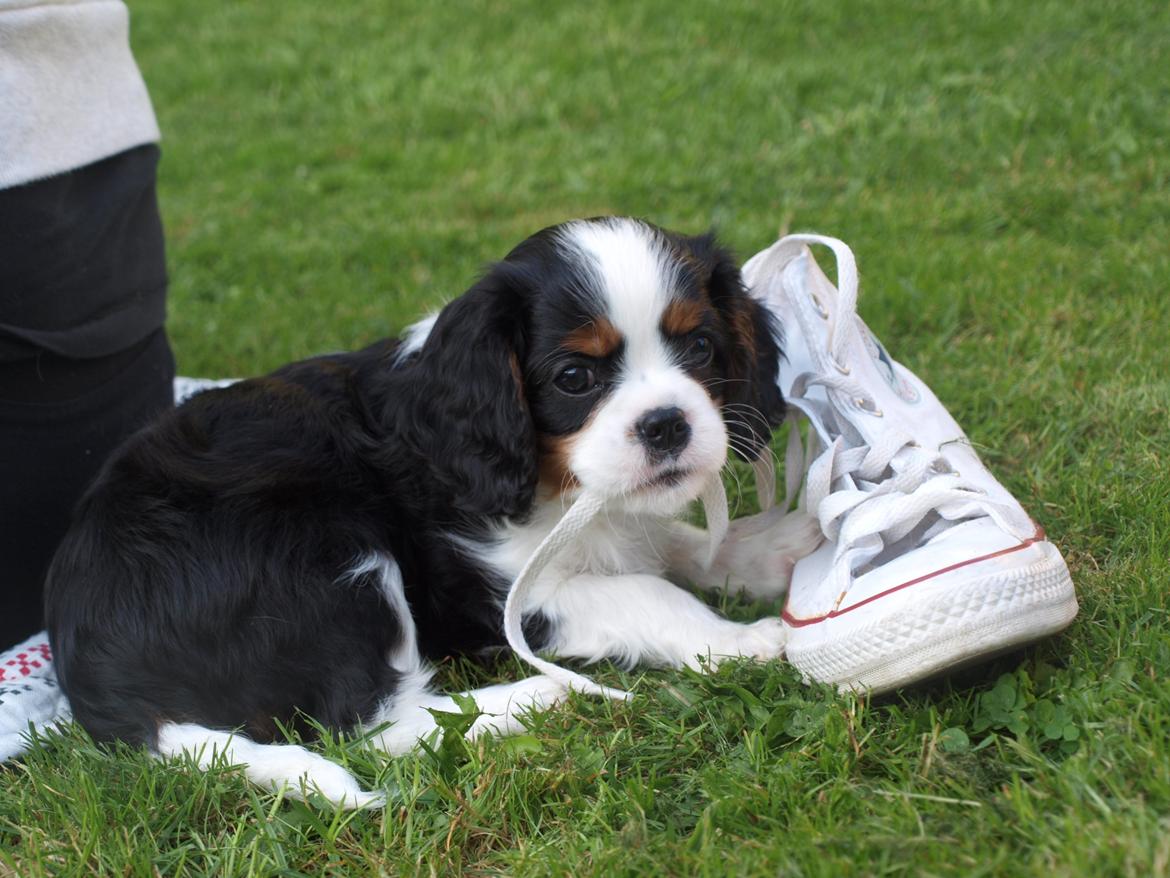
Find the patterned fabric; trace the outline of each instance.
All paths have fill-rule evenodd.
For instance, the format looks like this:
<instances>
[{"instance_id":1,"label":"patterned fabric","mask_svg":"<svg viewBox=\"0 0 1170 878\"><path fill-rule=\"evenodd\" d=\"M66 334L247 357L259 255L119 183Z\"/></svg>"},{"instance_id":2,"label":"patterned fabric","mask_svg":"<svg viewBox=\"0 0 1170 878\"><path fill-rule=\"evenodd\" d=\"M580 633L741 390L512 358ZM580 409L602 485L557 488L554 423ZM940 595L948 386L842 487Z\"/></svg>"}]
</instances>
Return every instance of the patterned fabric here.
<instances>
[{"instance_id":1,"label":"patterned fabric","mask_svg":"<svg viewBox=\"0 0 1170 878\"><path fill-rule=\"evenodd\" d=\"M11 759L23 753L29 747L28 734L30 728L42 731L70 718L69 706L57 683L46 633L41 632L15 647L0 654L0 761Z\"/></svg>"}]
</instances>

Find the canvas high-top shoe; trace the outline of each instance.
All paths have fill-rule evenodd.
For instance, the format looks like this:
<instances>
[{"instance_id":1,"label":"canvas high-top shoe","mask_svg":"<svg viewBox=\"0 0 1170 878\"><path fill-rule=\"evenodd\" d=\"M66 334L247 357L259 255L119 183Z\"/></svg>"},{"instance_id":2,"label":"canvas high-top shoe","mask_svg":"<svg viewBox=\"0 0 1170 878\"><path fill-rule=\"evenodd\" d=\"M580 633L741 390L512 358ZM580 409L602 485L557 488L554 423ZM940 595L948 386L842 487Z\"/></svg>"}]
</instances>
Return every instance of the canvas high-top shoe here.
<instances>
[{"instance_id":1,"label":"canvas high-top shoe","mask_svg":"<svg viewBox=\"0 0 1170 878\"><path fill-rule=\"evenodd\" d=\"M796 563L783 618L789 628L788 659L810 679L878 693L1027 644L1065 628L1078 610L1068 569L1056 547L982 464L960 427L921 379L892 359L856 313L858 278L852 251L839 240L815 235L791 235L750 259L742 271L754 294L771 308L786 331L786 358L780 366L779 382L793 414L785 469L789 504L804 484L802 501L819 520L826 539L821 548ZM824 276L807 247L822 244L836 255L840 291ZM797 424L803 416L810 422L807 450Z\"/></svg>"}]
</instances>

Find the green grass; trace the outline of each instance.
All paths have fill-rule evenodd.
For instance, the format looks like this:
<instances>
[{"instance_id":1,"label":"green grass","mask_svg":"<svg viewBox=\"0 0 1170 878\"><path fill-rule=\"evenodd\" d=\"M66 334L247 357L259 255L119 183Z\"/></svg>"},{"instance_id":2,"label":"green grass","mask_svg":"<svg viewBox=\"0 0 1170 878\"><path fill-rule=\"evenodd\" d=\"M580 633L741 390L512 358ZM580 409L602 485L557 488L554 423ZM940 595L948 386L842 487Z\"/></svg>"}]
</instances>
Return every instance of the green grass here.
<instances>
[{"instance_id":1,"label":"green grass","mask_svg":"<svg viewBox=\"0 0 1170 878\"><path fill-rule=\"evenodd\" d=\"M385 813L337 814L259 793L227 766L204 775L158 765L136 751L100 752L79 731L52 738L0 774L0 874L371 874L1150 875L1170 872L1170 254L1170 13L1164 3L952 2L510 4L135 2L133 41L165 132L160 188L172 274L170 334L185 374L252 374L322 350L354 347L391 332L467 287L480 267L538 228L572 216L629 212L684 231L714 226L744 256L768 244L780 227L833 233L854 245L863 273L862 314L896 356L924 376L1069 558L1083 611L1065 635L947 682L874 701L806 687L784 666L731 665L715 675L598 673L639 693L628 706L581 698L536 720L528 736L386 761L347 741L322 746L391 796ZM449 684L516 677L524 670L508 660L494 667L445 667Z\"/></svg>"}]
</instances>

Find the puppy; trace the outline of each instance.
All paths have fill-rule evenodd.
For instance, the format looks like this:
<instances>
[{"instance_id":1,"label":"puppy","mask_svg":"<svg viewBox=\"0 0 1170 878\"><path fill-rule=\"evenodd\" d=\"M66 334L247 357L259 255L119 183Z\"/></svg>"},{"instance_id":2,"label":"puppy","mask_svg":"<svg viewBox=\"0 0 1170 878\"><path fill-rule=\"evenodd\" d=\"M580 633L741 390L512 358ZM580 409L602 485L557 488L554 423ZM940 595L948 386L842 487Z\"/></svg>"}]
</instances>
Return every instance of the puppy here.
<instances>
[{"instance_id":1,"label":"puppy","mask_svg":"<svg viewBox=\"0 0 1170 878\"><path fill-rule=\"evenodd\" d=\"M784 409L776 384L780 333L768 313L747 295L733 260L710 236L684 237L632 219L603 218L555 225L521 243L466 293L395 341L291 364L269 375L198 395L130 439L110 460L82 502L48 575L47 620L58 673L76 718L96 740L140 742L163 756L187 752L204 766L219 752L262 785L317 792L348 807L379 804L344 769L298 746L271 743L280 725L305 730L305 716L341 730L382 728L370 740L389 753L403 753L437 728L428 709L458 710L454 700L430 689L433 660L503 645L502 606L510 581L578 493L586 489L611 497L602 516L541 577L523 616L529 642L564 657L672 667L730 656L781 656L785 638L778 618L747 625L730 622L669 580L775 596L785 587L792 562L819 541L815 522L777 512L734 524L711 569L704 569L706 534L675 519L734 451L750 460L761 454ZM565 692L547 676L470 691L482 713L469 734L513 732L527 710L553 705Z\"/></svg>"}]
</instances>

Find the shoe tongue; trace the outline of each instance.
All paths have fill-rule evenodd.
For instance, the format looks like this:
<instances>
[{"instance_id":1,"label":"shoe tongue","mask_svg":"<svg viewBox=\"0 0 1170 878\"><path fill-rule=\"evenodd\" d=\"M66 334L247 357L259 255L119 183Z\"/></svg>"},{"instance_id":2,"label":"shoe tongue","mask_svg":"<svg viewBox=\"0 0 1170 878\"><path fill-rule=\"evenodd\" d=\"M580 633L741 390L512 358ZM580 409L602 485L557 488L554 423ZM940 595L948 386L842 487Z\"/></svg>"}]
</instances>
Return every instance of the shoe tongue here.
<instances>
[{"instance_id":1,"label":"shoe tongue","mask_svg":"<svg viewBox=\"0 0 1170 878\"><path fill-rule=\"evenodd\" d=\"M854 310L843 311L839 292L807 249L787 263L780 279L787 311L782 320L791 315L793 330L789 331L788 342L794 354L788 367L781 365L781 377L789 380L781 386L788 390L800 369L826 375L841 375L857 385L860 401L839 396L834 403L840 428L846 421L866 444L872 444L888 430L901 427L924 447L939 448L950 442L967 441L963 432L920 380L895 360ZM810 388L810 395L827 401L830 395L823 387ZM831 350L830 327L835 327L841 349ZM879 410L880 417L866 409ZM844 430L847 442L853 438Z\"/></svg>"},{"instance_id":2,"label":"shoe tongue","mask_svg":"<svg viewBox=\"0 0 1170 878\"><path fill-rule=\"evenodd\" d=\"M829 446L836 438L842 437L845 447L850 448L865 444L867 440L856 428L849 419L842 416L839 409L831 404L821 392L821 399L813 398L811 393L802 398L788 400L791 405L803 412L818 435L822 446Z\"/></svg>"},{"instance_id":3,"label":"shoe tongue","mask_svg":"<svg viewBox=\"0 0 1170 878\"><path fill-rule=\"evenodd\" d=\"M921 393L904 377L903 372L876 337L858 316L856 322L863 349L873 363L874 370L902 402L912 405L920 401Z\"/></svg>"}]
</instances>

